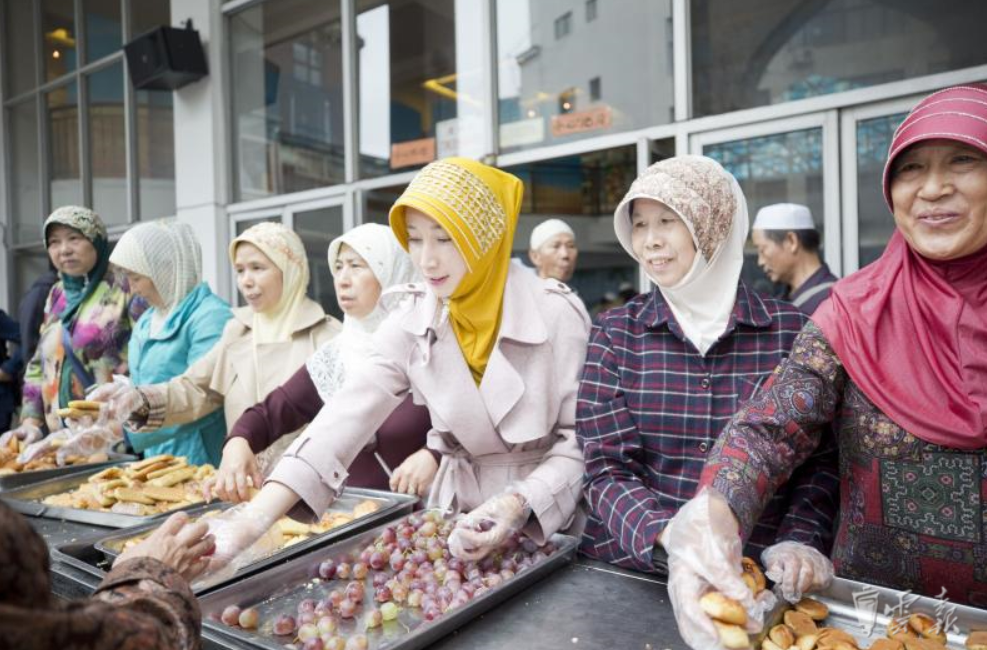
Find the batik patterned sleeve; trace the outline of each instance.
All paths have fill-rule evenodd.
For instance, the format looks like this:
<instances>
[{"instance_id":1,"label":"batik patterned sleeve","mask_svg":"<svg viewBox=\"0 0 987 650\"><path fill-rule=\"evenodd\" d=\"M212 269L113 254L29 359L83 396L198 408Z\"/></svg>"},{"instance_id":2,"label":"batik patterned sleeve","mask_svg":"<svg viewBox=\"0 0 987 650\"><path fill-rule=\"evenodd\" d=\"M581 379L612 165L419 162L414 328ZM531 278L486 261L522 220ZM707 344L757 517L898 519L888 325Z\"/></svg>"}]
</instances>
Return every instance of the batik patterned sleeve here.
<instances>
[{"instance_id":1,"label":"batik patterned sleeve","mask_svg":"<svg viewBox=\"0 0 987 650\"><path fill-rule=\"evenodd\" d=\"M700 480L700 487L712 486L726 497L738 519L745 538L749 536L765 505L779 488L789 480L795 469L807 461L818 448L835 415L846 381L845 370L820 329L811 322L806 324L794 344L790 356L781 363L756 396L741 409L724 429L708 458Z\"/></svg>"},{"instance_id":2,"label":"batik patterned sleeve","mask_svg":"<svg viewBox=\"0 0 987 650\"><path fill-rule=\"evenodd\" d=\"M654 543L674 512L662 507L656 496L644 483L643 445L638 426L626 402L622 388L613 344L607 330L594 325L578 394L576 432L583 451L586 465L585 492L588 504L603 522L611 536L642 570L652 570Z\"/></svg>"}]
</instances>

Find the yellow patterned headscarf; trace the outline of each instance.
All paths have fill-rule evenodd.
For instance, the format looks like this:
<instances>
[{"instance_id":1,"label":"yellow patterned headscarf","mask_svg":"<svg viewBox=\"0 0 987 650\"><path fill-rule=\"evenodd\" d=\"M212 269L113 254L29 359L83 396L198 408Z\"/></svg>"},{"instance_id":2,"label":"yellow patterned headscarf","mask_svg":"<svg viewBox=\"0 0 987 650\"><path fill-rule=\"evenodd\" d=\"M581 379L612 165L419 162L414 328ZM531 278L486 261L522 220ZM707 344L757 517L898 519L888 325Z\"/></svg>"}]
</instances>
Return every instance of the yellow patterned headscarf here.
<instances>
[{"instance_id":1,"label":"yellow patterned headscarf","mask_svg":"<svg viewBox=\"0 0 987 650\"><path fill-rule=\"evenodd\" d=\"M408 243L405 209L409 207L418 210L436 220L451 237L469 270L449 299L449 318L457 340L475 381L479 386L497 338L501 318L504 290L509 269L512 246L523 193L523 183L513 175L475 161L463 158L448 158L429 164L418 173L390 210L390 226L401 244L407 251Z\"/></svg>"}]
</instances>

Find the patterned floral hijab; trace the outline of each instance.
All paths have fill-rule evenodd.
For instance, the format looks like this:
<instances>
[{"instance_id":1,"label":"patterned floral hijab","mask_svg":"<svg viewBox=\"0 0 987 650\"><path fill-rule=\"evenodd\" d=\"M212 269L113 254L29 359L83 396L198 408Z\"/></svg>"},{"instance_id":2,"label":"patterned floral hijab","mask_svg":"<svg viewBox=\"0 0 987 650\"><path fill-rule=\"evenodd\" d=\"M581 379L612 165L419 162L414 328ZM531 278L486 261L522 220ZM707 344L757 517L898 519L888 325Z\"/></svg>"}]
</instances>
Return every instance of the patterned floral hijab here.
<instances>
[{"instance_id":1,"label":"patterned floral hijab","mask_svg":"<svg viewBox=\"0 0 987 650\"><path fill-rule=\"evenodd\" d=\"M466 274L448 301L449 318L458 343L477 385L481 382L489 358L497 339L514 235L523 193L523 183L511 174L466 158L448 158L429 164L418 173L390 211L390 225L402 248L408 250L408 237L405 213L406 207L416 209L437 221L453 240L468 269Z\"/></svg>"},{"instance_id":2,"label":"patterned floral hijab","mask_svg":"<svg viewBox=\"0 0 987 650\"><path fill-rule=\"evenodd\" d=\"M59 273L66 299L66 308L59 318L65 326L71 325L81 306L96 290L106 273L109 263L109 249L106 228L98 215L88 208L77 206L63 206L52 212L45 222L44 229L46 245L50 228L56 225L66 226L79 232L95 247L97 254L97 262L87 275L75 276Z\"/></svg>"},{"instance_id":3,"label":"patterned floral hijab","mask_svg":"<svg viewBox=\"0 0 987 650\"><path fill-rule=\"evenodd\" d=\"M727 329L735 305L738 286L743 264L743 250L749 227L746 199L735 178L713 159L703 156L691 155L671 158L653 164L636 179L615 211L615 228L618 239L627 252L640 263L633 250L631 236L630 205L636 199L650 199L666 205L680 217L689 229L697 252L691 269L674 287L657 287L671 309L686 338L704 355Z\"/></svg>"}]
</instances>

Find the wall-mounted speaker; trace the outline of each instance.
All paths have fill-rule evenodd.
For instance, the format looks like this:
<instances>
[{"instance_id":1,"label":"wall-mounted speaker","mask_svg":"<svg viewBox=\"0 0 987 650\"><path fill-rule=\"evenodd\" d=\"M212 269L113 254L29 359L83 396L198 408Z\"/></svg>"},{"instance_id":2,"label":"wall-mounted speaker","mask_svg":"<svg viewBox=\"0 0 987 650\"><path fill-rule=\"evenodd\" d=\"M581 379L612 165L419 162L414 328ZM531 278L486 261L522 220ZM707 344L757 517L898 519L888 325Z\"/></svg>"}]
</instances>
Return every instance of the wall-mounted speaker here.
<instances>
[{"instance_id":1,"label":"wall-mounted speaker","mask_svg":"<svg viewBox=\"0 0 987 650\"><path fill-rule=\"evenodd\" d=\"M136 89L175 90L200 79L208 73L205 57L198 31L193 29L189 20L185 29L168 26L160 26L137 37L124 46L130 77L133 85Z\"/></svg>"}]
</instances>

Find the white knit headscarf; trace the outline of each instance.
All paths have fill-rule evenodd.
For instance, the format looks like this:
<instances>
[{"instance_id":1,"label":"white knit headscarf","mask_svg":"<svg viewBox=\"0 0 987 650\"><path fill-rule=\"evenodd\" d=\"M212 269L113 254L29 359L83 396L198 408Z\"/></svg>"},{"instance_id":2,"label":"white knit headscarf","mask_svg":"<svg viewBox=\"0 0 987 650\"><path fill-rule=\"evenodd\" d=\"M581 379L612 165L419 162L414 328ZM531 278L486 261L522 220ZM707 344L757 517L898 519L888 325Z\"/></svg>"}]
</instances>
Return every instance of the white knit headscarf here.
<instances>
[{"instance_id":1,"label":"white knit headscarf","mask_svg":"<svg viewBox=\"0 0 987 650\"><path fill-rule=\"evenodd\" d=\"M163 301L163 307L151 309L151 333L156 336L171 312L201 281L202 271L200 246L191 225L173 220L159 220L136 225L124 233L110 256L110 262L123 269L149 278Z\"/></svg>"},{"instance_id":2,"label":"white knit headscarf","mask_svg":"<svg viewBox=\"0 0 987 650\"><path fill-rule=\"evenodd\" d=\"M345 379L346 368L367 359L372 347L372 336L387 315L379 301L373 311L365 317L357 318L348 315L344 317L342 332L319 349L307 362L307 369L323 401L328 401ZM377 224L363 224L332 240L328 250L329 268L335 277L336 263L343 245L348 245L363 259L375 276L383 292L395 285L416 282L418 276L407 253L403 250L389 227Z\"/></svg>"},{"instance_id":3,"label":"white knit headscarf","mask_svg":"<svg viewBox=\"0 0 987 650\"><path fill-rule=\"evenodd\" d=\"M749 228L749 221L746 200L737 180L717 162L709 157L692 155L672 158L653 164L637 178L615 211L615 230L619 241L631 256L640 263L633 250L631 236L630 205L636 199L650 199L666 205L680 217L689 229L697 252L689 272L673 287L657 286L673 313L684 334L703 356L727 329L734 306L744 259L743 251Z\"/></svg>"}]
</instances>

